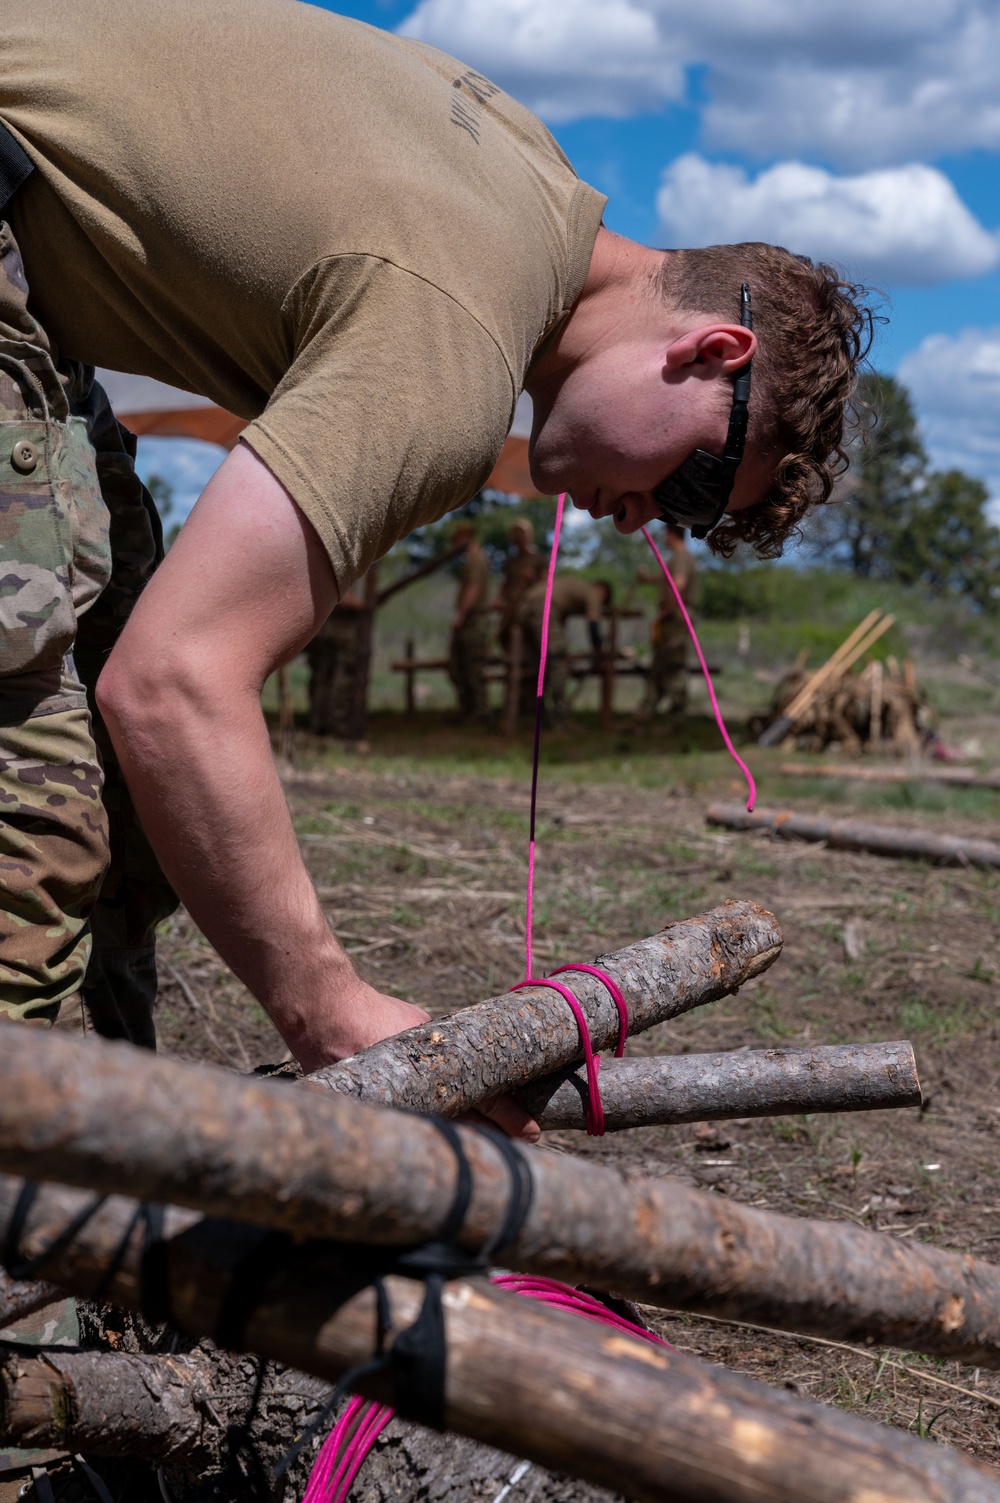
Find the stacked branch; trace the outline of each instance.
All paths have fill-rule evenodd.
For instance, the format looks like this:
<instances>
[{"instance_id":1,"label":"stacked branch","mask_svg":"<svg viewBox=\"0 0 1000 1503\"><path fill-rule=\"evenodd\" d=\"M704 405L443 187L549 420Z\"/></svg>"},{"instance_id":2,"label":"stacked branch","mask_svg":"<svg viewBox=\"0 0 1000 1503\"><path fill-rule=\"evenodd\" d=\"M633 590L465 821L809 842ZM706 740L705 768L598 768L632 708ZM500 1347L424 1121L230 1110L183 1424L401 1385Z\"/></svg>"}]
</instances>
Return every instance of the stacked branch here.
<instances>
[{"instance_id":1,"label":"stacked branch","mask_svg":"<svg viewBox=\"0 0 1000 1503\"><path fill-rule=\"evenodd\" d=\"M582 1057L577 1021L563 999L550 988L537 987L503 994L385 1040L357 1055L314 1073L309 1080L372 1104L401 1106L445 1116L456 1116L499 1094L517 1089ZM774 963L781 951L782 937L774 917L752 902L731 902L700 916L672 924L658 934L619 951L599 957L595 963L616 982L629 1002L629 1034L639 1033L690 1010L730 994ZM619 1033L619 1015L604 985L582 970L562 977L580 1001L595 1052L611 1049Z\"/></svg>"},{"instance_id":2,"label":"stacked branch","mask_svg":"<svg viewBox=\"0 0 1000 1503\"><path fill-rule=\"evenodd\" d=\"M14 1029L0 1057L0 1165L107 1191L127 1185L137 1194L315 1237L403 1245L433 1237L452 1203L456 1170L451 1151L431 1125L393 1112L372 1112L346 1096L456 1113L514 1085L547 1125L582 1125L580 1082L570 1067L580 1048L575 1024L560 998L541 988L496 999L386 1043L316 1078L339 1093L330 1096L198 1070L129 1050ZM712 1225L720 1202L678 1185L628 1184L612 1172L558 1156L532 1153L532 1212L504 1261L524 1270L615 1289L665 1305L724 1310L797 1328L851 1335L876 1323L872 1300L858 1300L851 1279L835 1288L829 1269L844 1262L836 1226L798 1237L803 1225L780 1218ZM784 1111L865 1109L920 1100L910 1046L884 1045L861 1049L795 1050L654 1061L622 1061L602 1071L606 1117L612 1126ZM630 996L633 1032L732 991L776 959L782 941L771 916L751 904L732 904L599 961ZM180 1378L155 1357L117 1365L115 1454L187 1457L216 1443L190 1401L209 1352L187 1356ZM521 1411L493 1414L486 1432L480 1426L483 1393L465 1389L449 1422L457 1431L638 1496L657 1496L656 1456L638 1457L623 1471L615 1435L594 1435L594 1455L568 1460L555 1418L539 1400L530 1434ZM98 1369L92 1363L54 1375L21 1367L7 1379L8 1429L41 1442L46 1403L65 1444L100 1433L101 1396L91 1391ZM199 1224L175 1210L168 1265L174 1319L194 1336L213 1330L204 1291L229 1258L233 1267L248 1234L237 1225ZM501 1224L509 1191L506 1164L489 1141L460 1128L474 1182L462 1240L475 1249ZM902 1305L888 1310L894 1345L905 1328L929 1350L939 1323L917 1269L881 1264L881 1286L906 1287ZM609 1045L619 1022L603 987L583 973L568 978L585 1007L597 1047ZM719 1473L726 1446L714 1459L698 1455L693 1491L673 1495L720 1500L755 1496ZM302 1333L274 1339L271 1331L252 1348L328 1378L332 1369L288 1352ZM940 1491L905 1491L893 1497L981 1496L965 1472ZM167 1394L159 1421L150 1421L140 1397L128 1403L129 1386ZM809 1497L780 1468L768 1476L769 1497ZM684 1427L657 1442L676 1474ZM13 1204L14 1184L0 1181L0 1237ZM790 1456L796 1446L759 1411L756 1420ZM846 1472L814 1496L848 1499ZM989 1299L964 1340L982 1345ZM657 1396L684 1420L684 1398L673 1388ZM205 1266L188 1266L189 1243L211 1247ZM79 1289L59 1256L43 1271ZM532 1387L519 1364L511 1364L505 1380ZM42 1199L38 1227L29 1220L24 1250L46 1222ZM618 1339L594 1335L603 1362ZM114 1132L108 1132L105 1103L116 1099ZM767 1301L784 1302L785 1321L773 1317ZM873 1248L847 1249L870 1266ZM483 1350L497 1350L493 1325Z\"/></svg>"},{"instance_id":3,"label":"stacked branch","mask_svg":"<svg viewBox=\"0 0 1000 1503\"><path fill-rule=\"evenodd\" d=\"M44 1036L9 1025L0 1058L0 1166L36 1177L68 1179L97 1192L128 1186L136 1194L291 1232L294 1236L400 1247L428 1241L445 1221L456 1189L454 1153L431 1122L341 1098L182 1064L117 1045L97 1045L58 1035ZM749 1208L669 1180L632 1180L603 1165L537 1150L524 1154L534 1188L525 1224L502 1256L510 1268L608 1289L668 1308L688 1308L831 1337L875 1340L990 1366L1000 1366L1000 1272L986 1263L860 1229L851 1223L808 1221ZM459 1240L472 1252L503 1225L510 1191L506 1161L493 1142L471 1128L458 1128L471 1173L472 1197ZM14 1198L10 1185L0 1193L0 1239ZM113 1123L105 1110L108 1098L117 1101ZM55 1261L45 1276L59 1278Z\"/></svg>"},{"instance_id":4,"label":"stacked branch","mask_svg":"<svg viewBox=\"0 0 1000 1503\"><path fill-rule=\"evenodd\" d=\"M876 825L857 820L841 820L787 811L758 809L750 813L742 805L714 804L705 812L708 823L731 829L765 833L785 839L796 839L824 844L833 848L868 852L893 857L910 857L947 865L1000 867L1000 844L975 838L938 834L926 829Z\"/></svg>"},{"instance_id":5,"label":"stacked branch","mask_svg":"<svg viewBox=\"0 0 1000 1503\"><path fill-rule=\"evenodd\" d=\"M651 1503L666 1496L689 1503L857 1503L861 1497L893 1503L1000 1503L1000 1480L996 1472L940 1446L856 1418L522 1299L477 1281L459 1280L448 1285L443 1296L446 1348L445 1419L447 1428ZM262 1281L244 1333L247 1348L329 1381L373 1356L377 1327L374 1291L358 1292L354 1269L329 1245L308 1243L290 1249L286 1263ZM191 1212L173 1211L166 1216L165 1272L172 1319L186 1333L201 1337L214 1331L236 1271L258 1245L260 1233L235 1223L198 1221ZM67 1289L88 1297L107 1279L110 1298L129 1308L143 1300L145 1274L140 1233L127 1237L137 1206L123 1197L110 1197L70 1242L52 1252L50 1274ZM28 1212L21 1241L30 1256L50 1246L88 1200L84 1191L45 1186ZM419 1313L424 1289L412 1281L390 1275L385 1281L391 1315L388 1348ZM394 1398L387 1372L359 1379L359 1390L386 1403ZM0 1220L8 1221L17 1195L16 1182L0 1180Z\"/></svg>"},{"instance_id":6,"label":"stacked branch","mask_svg":"<svg viewBox=\"0 0 1000 1503\"><path fill-rule=\"evenodd\" d=\"M800 750L821 751L835 745L847 756L859 756L864 749L914 760L925 746L933 728L934 717L925 694L917 682L913 664L907 660L901 667L895 658L872 661L856 672L855 666L892 624L895 618L873 611L818 670L809 673L801 659L776 689L768 714L758 724L760 745L796 745Z\"/></svg>"}]
</instances>

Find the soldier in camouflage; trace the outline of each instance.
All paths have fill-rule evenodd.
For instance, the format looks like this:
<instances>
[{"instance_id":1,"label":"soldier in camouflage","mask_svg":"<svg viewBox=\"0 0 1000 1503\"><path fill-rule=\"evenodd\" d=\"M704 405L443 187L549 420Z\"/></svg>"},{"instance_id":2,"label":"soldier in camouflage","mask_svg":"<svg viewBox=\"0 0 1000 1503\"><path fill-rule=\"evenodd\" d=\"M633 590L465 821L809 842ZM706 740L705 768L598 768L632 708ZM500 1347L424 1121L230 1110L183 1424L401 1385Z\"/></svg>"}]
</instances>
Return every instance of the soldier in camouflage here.
<instances>
[{"instance_id":1,"label":"soldier in camouflage","mask_svg":"<svg viewBox=\"0 0 1000 1503\"><path fill-rule=\"evenodd\" d=\"M568 715L567 688L569 673L569 645L566 622L573 616L585 618L595 662L599 662L602 646L601 619L603 611L611 605L612 587L608 581L591 581L573 572L556 574L553 585L549 623L545 683L546 709L550 725L557 727L565 722ZM521 619L529 652L530 683L536 685L540 655L547 581L541 578L523 597Z\"/></svg>"},{"instance_id":2,"label":"soldier in camouflage","mask_svg":"<svg viewBox=\"0 0 1000 1503\"><path fill-rule=\"evenodd\" d=\"M45 332L28 310L28 288L19 250L8 225L0 233L0 721L0 1015L42 1024L54 1022L64 1002L82 993L98 1032L154 1046L151 1008L155 994L154 929L177 904L140 827L93 696L96 679L139 593L163 553L156 508L134 471L135 440L117 422L91 368L56 358Z\"/></svg>"},{"instance_id":3,"label":"soldier in camouflage","mask_svg":"<svg viewBox=\"0 0 1000 1503\"><path fill-rule=\"evenodd\" d=\"M449 676L456 689L460 718L473 718L485 724L489 716L488 685L486 675L490 648L489 581L489 563L470 522L461 522L452 532L452 546L463 549L464 557L459 576L459 590L452 624L449 657Z\"/></svg>"}]
</instances>

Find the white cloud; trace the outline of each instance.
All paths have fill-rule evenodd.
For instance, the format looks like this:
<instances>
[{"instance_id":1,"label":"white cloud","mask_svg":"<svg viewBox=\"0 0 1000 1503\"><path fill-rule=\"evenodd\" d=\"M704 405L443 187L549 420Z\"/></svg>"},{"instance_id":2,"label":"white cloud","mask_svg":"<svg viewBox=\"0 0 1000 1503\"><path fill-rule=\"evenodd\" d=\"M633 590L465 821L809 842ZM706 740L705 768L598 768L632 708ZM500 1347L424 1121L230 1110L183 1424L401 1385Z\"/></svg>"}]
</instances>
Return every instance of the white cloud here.
<instances>
[{"instance_id":1,"label":"white cloud","mask_svg":"<svg viewBox=\"0 0 1000 1503\"><path fill-rule=\"evenodd\" d=\"M979 275L991 269L1000 258L998 238L986 231L959 199L951 182L938 170L920 163L840 178L819 167L784 161L752 178L739 167L711 163L693 152L677 159L664 172L656 205L667 244L698 245L759 239L784 244L794 252L836 261L855 274L877 282L923 284Z\"/></svg>"},{"instance_id":2,"label":"white cloud","mask_svg":"<svg viewBox=\"0 0 1000 1503\"><path fill-rule=\"evenodd\" d=\"M983 479L990 488L996 521L1000 516L1000 327L964 330L955 336L938 334L927 337L899 366L898 377L912 395L928 450L937 468L958 468Z\"/></svg>"},{"instance_id":3,"label":"white cloud","mask_svg":"<svg viewBox=\"0 0 1000 1503\"><path fill-rule=\"evenodd\" d=\"M423 0L398 29L403 35L438 46L496 78L506 90L553 123L588 114L621 118L683 96L685 90L684 55L676 43L664 35L653 9L641 0L500 0Z\"/></svg>"},{"instance_id":4,"label":"white cloud","mask_svg":"<svg viewBox=\"0 0 1000 1503\"><path fill-rule=\"evenodd\" d=\"M1000 7L995 0L843 0L835 7L826 0L543 0L421 0L400 29L471 62L547 118L560 121L592 115L628 116L682 96L684 67L703 68L705 139L711 145L761 155L817 154L845 168L872 166L981 147L1000 148Z\"/></svg>"}]
</instances>

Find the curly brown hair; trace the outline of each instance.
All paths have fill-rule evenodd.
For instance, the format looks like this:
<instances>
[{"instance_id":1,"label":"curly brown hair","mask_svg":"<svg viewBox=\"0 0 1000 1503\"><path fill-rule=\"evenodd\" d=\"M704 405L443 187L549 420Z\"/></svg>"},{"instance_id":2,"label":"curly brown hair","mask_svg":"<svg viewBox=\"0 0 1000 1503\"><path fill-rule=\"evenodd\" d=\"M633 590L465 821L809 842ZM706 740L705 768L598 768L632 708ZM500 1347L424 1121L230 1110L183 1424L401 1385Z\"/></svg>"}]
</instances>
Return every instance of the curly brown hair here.
<instances>
[{"instance_id":1,"label":"curly brown hair","mask_svg":"<svg viewBox=\"0 0 1000 1503\"><path fill-rule=\"evenodd\" d=\"M761 503L727 514L708 539L712 552L729 558L740 542L750 543L760 558L777 558L809 509L828 500L836 477L848 467L844 433L859 366L870 349L875 318L868 288L844 280L835 268L766 243L752 242L665 252L656 290L675 310L735 320L740 283L747 282L752 290L754 325L757 338L748 440L760 452L776 456L773 487Z\"/></svg>"}]
</instances>

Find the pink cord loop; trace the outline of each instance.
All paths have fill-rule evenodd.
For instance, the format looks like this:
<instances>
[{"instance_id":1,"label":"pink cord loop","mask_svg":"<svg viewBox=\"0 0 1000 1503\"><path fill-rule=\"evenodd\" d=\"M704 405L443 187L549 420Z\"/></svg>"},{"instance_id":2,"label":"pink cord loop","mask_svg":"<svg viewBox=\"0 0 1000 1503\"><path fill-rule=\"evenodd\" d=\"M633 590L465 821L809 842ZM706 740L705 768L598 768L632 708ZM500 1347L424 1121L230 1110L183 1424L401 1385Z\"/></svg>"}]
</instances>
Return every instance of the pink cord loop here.
<instances>
[{"instance_id":1,"label":"pink cord loop","mask_svg":"<svg viewBox=\"0 0 1000 1503\"><path fill-rule=\"evenodd\" d=\"M661 554L648 529L643 526L642 533L654 555L672 592L693 644L706 684L716 722L724 743L731 757L741 770L748 785L747 811L752 811L756 800L756 785L750 769L738 754L731 740L719 706L710 672L692 621L676 584Z\"/></svg>"},{"instance_id":2,"label":"pink cord loop","mask_svg":"<svg viewBox=\"0 0 1000 1503\"><path fill-rule=\"evenodd\" d=\"M617 1058L623 1057L630 1022L628 1005L620 989L612 978L597 967L586 964L568 964L555 968L550 974L554 976L569 971L579 971L594 976L608 991L617 1010L619 1018L619 1031L614 1053Z\"/></svg>"},{"instance_id":3,"label":"pink cord loop","mask_svg":"<svg viewBox=\"0 0 1000 1503\"><path fill-rule=\"evenodd\" d=\"M379 1435L393 1417L394 1411L388 1406L354 1396L350 1401L319 1452L310 1474L302 1503L346 1503L353 1483ZM610 1327L623 1334L675 1350L656 1333L637 1326L591 1295L550 1279L514 1273L494 1275L491 1281L498 1287Z\"/></svg>"},{"instance_id":4,"label":"pink cord loop","mask_svg":"<svg viewBox=\"0 0 1000 1503\"><path fill-rule=\"evenodd\" d=\"M588 1098L586 1119L588 1136L603 1136L605 1131L603 1110L598 1081L600 1058L594 1053L586 1018L580 1003L568 987L547 978L532 978L515 985L510 990L514 991L534 986L549 988L559 993L571 1008L577 1023L586 1066L588 1091Z\"/></svg>"}]
</instances>

